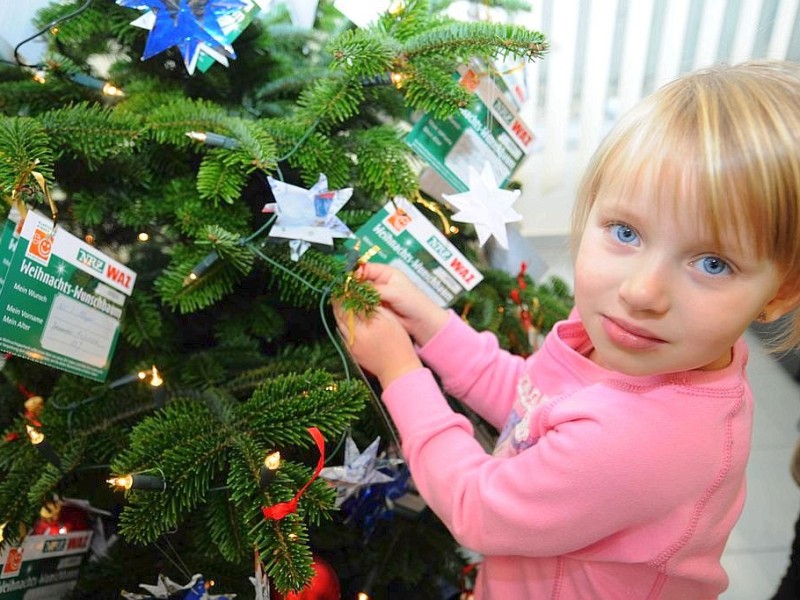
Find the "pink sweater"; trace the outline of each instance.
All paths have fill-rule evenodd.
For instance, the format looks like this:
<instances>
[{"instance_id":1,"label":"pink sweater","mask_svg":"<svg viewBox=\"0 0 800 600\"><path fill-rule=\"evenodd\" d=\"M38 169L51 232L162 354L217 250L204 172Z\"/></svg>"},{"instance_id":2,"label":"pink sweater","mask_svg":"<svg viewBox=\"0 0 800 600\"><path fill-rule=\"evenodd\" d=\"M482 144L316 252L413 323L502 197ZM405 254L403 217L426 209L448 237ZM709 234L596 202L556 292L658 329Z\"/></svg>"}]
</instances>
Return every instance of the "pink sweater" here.
<instances>
[{"instance_id":1,"label":"pink sweater","mask_svg":"<svg viewBox=\"0 0 800 600\"><path fill-rule=\"evenodd\" d=\"M483 555L476 590L476 600L703 600L717 598L729 582L720 562L723 547L745 503L745 467L749 453L752 418L752 396L745 376L746 348L742 339L735 345L732 364L719 371L694 371L660 376L632 377L605 370L583 356L592 346L579 319L559 323L536 354L526 360L501 350L494 335L474 331L453 314L442 330L419 351L424 362L440 376L444 388L502 431L494 456L487 454L473 437L470 421L451 410L430 370L423 368L408 373L388 386L382 397L400 433L404 454L419 492L462 545Z\"/></svg>"}]
</instances>

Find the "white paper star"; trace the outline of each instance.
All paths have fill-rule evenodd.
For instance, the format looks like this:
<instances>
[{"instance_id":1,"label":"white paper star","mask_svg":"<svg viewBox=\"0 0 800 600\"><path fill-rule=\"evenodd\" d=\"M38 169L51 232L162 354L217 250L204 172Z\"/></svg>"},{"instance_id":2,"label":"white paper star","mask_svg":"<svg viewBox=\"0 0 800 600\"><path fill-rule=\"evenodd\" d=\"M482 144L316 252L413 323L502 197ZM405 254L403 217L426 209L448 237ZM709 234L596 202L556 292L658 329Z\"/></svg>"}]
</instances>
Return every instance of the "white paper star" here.
<instances>
[{"instance_id":1,"label":"white paper star","mask_svg":"<svg viewBox=\"0 0 800 600\"><path fill-rule=\"evenodd\" d=\"M252 583L255 589L255 600L270 600L270 584L266 573L264 573L257 548L255 551L255 560L254 577L249 577L250 582Z\"/></svg>"},{"instance_id":2,"label":"white paper star","mask_svg":"<svg viewBox=\"0 0 800 600\"><path fill-rule=\"evenodd\" d=\"M520 194L519 190L510 191L499 188L490 165L486 162L480 175L473 167L469 166L469 191L457 194L442 194L445 200L460 211L451 216L454 221L474 224L480 246L484 245L488 238L493 235L502 248L508 249L508 241L506 229L506 223L519 221L523 216L513 210L512 206Z\"/></svg>"},{"instance_id":3,"label":"white paper star","mask_svg":"<svg viewBox=\"0 0 800 600\"><path fill-rule=\"evenodd\" d=\"M337 490L337 497L335 503L337 507L363 487L374 484L387 483L393 480L391 476L384 474L376 469L377 453L381 437L376 438L361 454L352 438L348 435L346 439L344 465L336 467L326 467L321 470L320 476L334 484Z\"/></svg>"},{"instance_id":4,"label":"white paper star","mask_svg":"<svg viewBox=\"0 0 800 600\"><path fill-rule=\"evenodd\" d=\"M139 584L139 585L151 595L147 596L122 591L122 596L129 600L143 600L147 598L155 598L164 600L175 594L182 592L186 592L185 597L200 600L233 600L237 594L212 595L207 593L205 586L205 580L201 574L195 574L186 585L182 586L162 574L159 574L156 585Z\"/></svg>"},{"instance_id":5,"label":"white paper star","mask_svg":"<svg viewBox=\"0 0 800 600\"><path fill-rule=\"evenodd\" d=\"M321 174L317 183L311 189L306 189L269 178L269 182L276 200L277 220L270 230L269 236L332 246L335 238L353 238L353 234L341 220L335 216L351 197L353 190L349 188L334 191L328 190L326 176ZM305 244L294 244L292 259L297 261L309 246ZM272 205L266 205L263 212L271 212Z\"/></svg>"}]
</instances>

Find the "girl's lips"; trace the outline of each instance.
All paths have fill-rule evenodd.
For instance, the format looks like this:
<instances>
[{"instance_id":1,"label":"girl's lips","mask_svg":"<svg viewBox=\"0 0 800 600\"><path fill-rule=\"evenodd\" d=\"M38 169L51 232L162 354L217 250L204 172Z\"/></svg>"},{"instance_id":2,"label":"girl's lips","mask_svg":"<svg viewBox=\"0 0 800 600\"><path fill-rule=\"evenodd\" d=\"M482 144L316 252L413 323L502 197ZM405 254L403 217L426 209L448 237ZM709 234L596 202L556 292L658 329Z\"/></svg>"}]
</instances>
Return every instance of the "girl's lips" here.
<instances>
[{"instance_id":1,"label":"girl's lips","mask_svg":"<svg viewBox=\"0 0 800 600\"><path fill-rule=\"evenodd\" d=\"M603 316L602 321L602 325L605 332L608 337L614 344L627 349L638 350L644 350L653 348L661 344L665 343L665 341L646 329L638 327L624 321L613 319L607 316Z\"/></svg>"}]
</instances>

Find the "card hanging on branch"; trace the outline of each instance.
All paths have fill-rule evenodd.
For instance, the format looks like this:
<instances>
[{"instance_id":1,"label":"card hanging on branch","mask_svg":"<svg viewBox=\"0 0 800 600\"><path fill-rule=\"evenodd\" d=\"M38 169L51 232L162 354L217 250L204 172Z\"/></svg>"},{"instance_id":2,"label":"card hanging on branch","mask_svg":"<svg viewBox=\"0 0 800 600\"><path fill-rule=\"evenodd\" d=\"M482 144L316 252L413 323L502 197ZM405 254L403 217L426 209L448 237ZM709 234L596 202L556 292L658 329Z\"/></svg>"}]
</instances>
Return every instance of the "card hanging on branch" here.
<instances>
[{"instance_id":1,"label":"card hanging on branch","mask_svg":"<svg viewBox=\"0 0 800 600\"><path fill-rule=\"evenodd\" d=\"M136 273L96 248L72 235L61 226L54 227L53 219L28 210L17 241L2 248L4 261L9 260L0 295L0 350L58 369L101 382L106 379L118 337L124 308L136 282Z\"/></svg>"},{"instance_id":2,"label":"card hanging on branch","mask_svg":"<svg viewBox=\"0 0 800 600\"><path fill-rule=\"evenodd\" d=\"M403 272L438 305L445 306L452 304L460 293L473 289L484 277L476 268L408 199L398 196L373 215L356 233L356 239L347 241L345 245L350 251L358 244L365 248L379 247L370 261L394 266Z\"/></svg>"},{"instance_id":3,"label":"card hanging on branch","mask_svg":"<svg viewBox=\"0 0 800 600\"><path fill-rule=\"evenodd\" d=\"M308 190L303 188L270 178L269 182L276 202L265 205L263 212L276 212L277 218L269 233L270 237L289 239L292 259L297 261L311 244L322 244L332 247L335 238L350 238L354 235L349 229L336 215L352 196L353 189L329 190L327 178L324 174L320 174L318 182Z\"/></svg>"},{"instance_id":4,"label":"card hanging on branch","mask_svg":"<svg viewBox=\"0 0 800 600\"><path fill-rule=\"evenodd\" d=\"M492 235L503 248L508 249L508 238L506 230L506 223L520 221L523 216L513 210L512 206L520 194L519 190L510 191L499 188L490 164L485 162L482 170L479 174L473 167L469 166L469 191L457 194L442 194L443 198L459 211L451 216L454 221L469 223L474 225L481 247Z\"/></svg>"},{"instance_id":5,"label":"card hanging on branch","mask_svg":"<svg viewBox=\"0 0 800 600\"><path fill-rule=\"evenodd\" d=\"M469 188L469 167L480 169L484 162L489 162L500 186L506 185L534 147L535 136L520 114L520 108L527 93L520 89L517 70L498 69L494 62L472 59L469 64L460 66L457 70L460 86L474 94L471 104L448 119L437 119L429 114L421 115L405 139L410 147L427 165L420 175L420 189L432 197L439 198L442 193L466 192Z\"/></svg>"}]
</instances>

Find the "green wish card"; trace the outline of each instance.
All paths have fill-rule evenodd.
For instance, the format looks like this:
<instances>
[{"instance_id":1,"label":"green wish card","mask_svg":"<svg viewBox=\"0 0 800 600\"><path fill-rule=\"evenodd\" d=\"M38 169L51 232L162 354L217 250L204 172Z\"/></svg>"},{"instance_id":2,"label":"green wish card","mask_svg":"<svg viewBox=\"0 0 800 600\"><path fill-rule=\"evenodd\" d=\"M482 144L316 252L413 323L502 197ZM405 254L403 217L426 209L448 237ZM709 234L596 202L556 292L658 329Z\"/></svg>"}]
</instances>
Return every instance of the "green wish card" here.
<instances>
[{"instance_id":1,"label":"green wish card","mask_svg":"<svg viewBox=\"0 0 800 600\"><path fill-rule=\"evenodd\" d=\"M16 244L4 243L0 250L0 259L8 265L0 295L0 350L100 382L105 381L119 333L119 326L125 304L132 291L137 276L133 271L60 227L54 228L52 219L30 210L23 224Z\"/></svg>"},{"instance_id":2,"label":"green wish card","mask_svg":"<svg viewBox=\"0 0 800 600\"><path fill-rule=\"evenodd\" d=\"M484 277L465 256L405 198L397 196L374 215L355 233L355 238L347 241L344 246L353 250L357 243L362 253L374 247L377 252L370 260L377 263L388 264L403 272L424 292L440 306L449 306L462 292L473 289Z\"/></svg>"}]
</instances>

